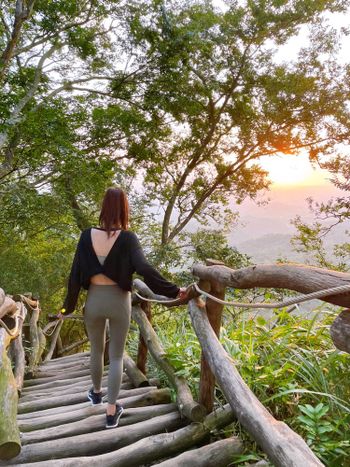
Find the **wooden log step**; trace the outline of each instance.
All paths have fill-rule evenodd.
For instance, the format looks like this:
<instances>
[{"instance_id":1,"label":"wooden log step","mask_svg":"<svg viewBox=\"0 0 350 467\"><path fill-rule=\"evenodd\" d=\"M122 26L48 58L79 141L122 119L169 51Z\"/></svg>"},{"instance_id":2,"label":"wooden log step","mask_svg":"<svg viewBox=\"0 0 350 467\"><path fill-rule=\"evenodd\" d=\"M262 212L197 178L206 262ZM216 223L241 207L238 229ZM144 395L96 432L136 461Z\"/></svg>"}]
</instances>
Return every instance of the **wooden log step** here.
<instances>
[{"instance_id":1,"label":"wooden log step","mask_svg":"<svg viewBox=\"0 0 350 467\"><path fill-rule=\"evenodd\" d=\"M18 419L19 429L24 432L59 425L76 421L95 414L104 413L105 409L104 405L93 406L87 403L75 410L62 412L50 410L50 413L39 417L29 417L22 419ZM124 408L146 406L165 403L169 403L171 400L171 392L169 388L159 389L154 389L154 388L149 391L139 394L118 399L118 401Z\"/></svg>"},{"instance_id":2,"label":"wooden log step","mask_svg":"<svg viewBox=\"0 0 350 467\"><path fill-rule=\"evenodd\" d=\"M49 360L42 365L49 366L58 362L69 362L69 361L90 356L90 351L86 351L88 352L83 352L77 353L70 355L56 358Z\"/></svg>"},{"instance_id":3,"label":"wooden log step","mask_svg":"<svg viewBox=\"0 0 350 467\"><path fill-rule=\"evenodd\" d=\"M237 437L233 437L226 439L217 441L213 443L204 446L200 448L187 451L171 459L165 461L158 464L154 464L155 467L226 467L231 464L234 456L243 452L243 446L241 441Z\"/></svg>"},{"instance_id":4,"label":"wooden log step","mask_svg":"<svg viewBox=\"0 0 350 467\"><path fill-rule=\"evenodd\" d=\"M56 439L65 438L82 434L100 431L105 429L105 424L106 418L105 413L101 413L74 422L48 428L38 430L27 433L22 433L21 440L22 445L29 444ZM150 406L125 409L119 423L119 426L131 425L157 416L176 411L176 404L161 404Z\"/></svg>"},{"instance_id":5,"label":"wooden log step","mask_svg":"<svg viewBox=\"0 0 350 467\"><path fill-rule=\"evenodd\" d=\"M91 378L87 378L87 379L80 382L75 383L74 381L70 384L62 386L55 386L40 390L32 391L28 391L21 397L20 402L25 402L30 400L34 400L46 396L57 395L57 393L72 393L78 389L80 390L85 387L87 391L92 385ZM124 375L121 386L121 389L131 389L136 388L131 382L126 375ZM149 384L148 386L160 386L160 382L158 378L152 378L148 380ZM107 386L108 376L104 376L102 379L102 387Z\"/></svg>"},{"instance_id":6,"label":"wooden log step","mask_svg":"<svg viewBox=\"0 0 350 467\"><path fill-rule=\"evenodd\" d=\"M128 426L118 429L104 430L97 433L90 433L71 437L68 443L66 438L55 440L42 442L23 446L21 453L16 458L6 462L6 464L0 463L0 465L17 465L23 463L46 461L49 459L61 459L67 457L79 457L83 455L89 455L94 456L127 446L144 437L166 431L173 431L179 428L183 424L178 411L176 411Z\"/></svg>"},{"instance_id":7,"label":"wooden log step","mask_svg":"<svg viewBox=\"0 0 350 467\"><path fill-rule=\"evenodd\" d=\"M69 367L70 368L53 367L50 369L41 370L39 369L36 374L36 378L55 378L62 375L69 373L72 374L73 372L77 374L83 370L89 369L90 362L88 360L87 362L83 363L85 362L78 363Z\"/></svg>"},{"instance_id":8,"label":"wooden log step","mask_svg":"<svg viewBox=\"0 0 350 467\"><path fill-rule=\"evenodd\" d=\"M32 464L23 464L23 467L80 467L84 466L93 467L139 467L175 454L198 444L209 437L211 429L225 427L231 423L235 418L229 405L228 404L205 417L202 423L193 423L170 433L163 433L151 435L113 451L102 455L95 455L91 457L86 456L77 458L67 458L60 460L47 460L43 462ZM242 449L240 441L237 441L237 453Z\"/></svg>"},{"instance_id":9,"label":"wooden log step","mask_svg":"<svg viewBox=\"0 0 350 467\"><path fill-rule=\"evenodd\" d=\"M72 360L65 362L55 361L45 362L38 367L38 371L50 371L55 368L65 369L82 364L88 364L90 361L90 356L86 357L82 357Z\"/></svg>"},{"instance_id":10,"label":"wooden log step","mask_svg":"<svg viewBox=\"0 0 350 467\"><path fill-rule=\"evenodd\" d=\"M85 369L80 371L80 374L77 373L73 371L68 371L62 373L64 374L58 373L58 374L54 376L42 377L44 378L37 377L30 379L28 379L24 381L24 385L25 387L32 386L37 386L40 384L51 383L60 380L63 376L65 380L66 379L78 378L83 376L87 376L89 373L89 369L87 368ZM105 372L108 368L108 364L104 369Z\"/></svg>"},{"instance_id":11,"label":"wooden log step","mask_svg":"<svg viewBox=\"0 0 350 467\"><path fill-rule=\"evenodd\" d=\"M71 384L75 384L79 382L85 382L91 381L91 375L87 375L75 378L69 378L67 379L63 378L59 380L55 381L51 381L44 383L25 387L22 391L23 394L31 394L38 390L38 391L49 388L56 388L62 386L66 386ZM124 373L122 377L122 382L128 381L129 379L125 373ZM106 369L102 375L107 376L108 373ZM34 379L30 381L35 381Z\"/></svg>"},{"instance_id":12,"label":"wooden log step","mask_svg":"<svg viewBox=\"0 0 350 467\"><path fill-rule=\"evenodd\" d=\"M71 395L67 398L65 394L47 399L23 403L18 405L18 419L29 418L45 415L47 415L52 412L55 413L59 413L73 411L91 404L91 402L87 400L87 390L76 395ZM127 390L121 390L118 397L121 398L133 395L142 394L152 389L156 389L156 387L143 387L141 388L135 388Z\"/></svg>"},{"instance_id":13,"label":"wooden log step","mask_svg":"<svg viewBox=\"0 0 350 467\"><path fill-rule=\"evenodd\" d=\"M83 385L80 383L73 385L68 386L60 387L56 389L53 388L49 390L38 392L21 397L20 403L37 401L47 397L48 398L56 396L59 394L66 396L77 394L78 390L80 392L84 389L86 394L92 385L91 381ZM126 382L121 384L121 389L126 390L135 388L131 382ZM102 390L103 394L107 394L107 377L102 378Z\"/></svg>"},{"instance_id":14,"label":"wooden log step","mask_svg":"<svg viewBox=\"0 0 350 467\"><path fill-rule=\"evenodd\" d=\"M66 381L81 378L88 377L90 373L88 372L91 370L84 370L83 374L77 375L78 374L65 373L61 375L61 373L58 377L38 378L34 378L29 380L25 380L24 387L29 389L29 387L41 385L49 383L54 383L54 384L59 381L66 380ZM104 369L104 374L107 374L107 368Z\"/></svg>"},{"instance_id":15,"label":"wooden log step","mask_svg":"<svg viewBox=\"0 0 350 467\"><path fill-rule=\"evenodd\" d=\"M67 368L80 362L89 362L90 360L90 354L82 356L76 358L65 361L61 361L61 359L60 358L52 360L45 362L40 365L40 368L49 370L56 367Z\"/></svg>"},{"instance_id":16,"label":"wooden log step","mask_svg":"<svg viewBox=\"0 0 350 467\"><path fill-rule=\"evenodd\" d=\"M26 381L30 381L29 385L25 380L26 383L25 386L29 386L55 381L61 379L63 375L65 379L78 377L81 376L85 376L90 374L90 370L89 368L85 368L80 370L74 371L65 372L54 374L51 376L43 377L39 377L28 380Z\"/></svg>"}]
</instances>

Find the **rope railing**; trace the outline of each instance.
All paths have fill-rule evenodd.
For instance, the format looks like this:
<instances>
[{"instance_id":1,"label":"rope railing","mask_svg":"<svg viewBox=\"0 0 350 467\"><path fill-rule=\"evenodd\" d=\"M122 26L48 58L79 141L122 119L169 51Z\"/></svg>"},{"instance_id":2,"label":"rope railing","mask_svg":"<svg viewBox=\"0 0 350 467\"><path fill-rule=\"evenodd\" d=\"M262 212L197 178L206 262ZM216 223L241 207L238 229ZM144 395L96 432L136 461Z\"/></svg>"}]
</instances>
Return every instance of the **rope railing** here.
<instances>
[{"instance_id":1,"label":"rope railing","mask_svg":"<svg viewBox=\"0 0 350 467\"><path fill-rule=\"evenodd\" d=\"M302 303L311 300L329 296L333 296L348 292L350 292L350 285L339 286L320 290L312 293L288 299L283 301L270 303L262 302L257 303L243 302L239 302L222 300L203 290L195 282L186 288L189 290L192 288L199 294L204 296L222 305L246 308L272 309L277 308L282 308L296 304ZM172 305L179 301L177 299L168 299L159 297L155 298L150 298L143 296L136 291L135 290L135 295L142 300L148 302L158 303L166 305Z\"/></svg>"}]
</instances>

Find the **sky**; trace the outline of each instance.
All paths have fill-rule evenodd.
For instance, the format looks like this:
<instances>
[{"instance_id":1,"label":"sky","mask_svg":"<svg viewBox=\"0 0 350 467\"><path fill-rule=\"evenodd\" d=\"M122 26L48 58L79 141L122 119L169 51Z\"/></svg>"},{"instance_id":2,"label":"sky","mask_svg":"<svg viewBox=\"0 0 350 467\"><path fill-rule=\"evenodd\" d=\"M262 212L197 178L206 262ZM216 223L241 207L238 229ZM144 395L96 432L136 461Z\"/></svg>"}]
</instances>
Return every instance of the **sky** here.
<instances>
[{"instance_id":1,"label":"sky","mask_svg":"<svg viewBox=\"0 0 350 467\"><path fill-rule=\"evenodd\" d=\"M270 156L261 158L259 162L262 168L263 168L269 172L269 177L271 180L274 188L283 187L281 186L293 187L322 186L326 187L331 185L329 172L318 167L311 165L307 154L300 154L298 155L290 155Z\"/></svg>"}]
</instances>

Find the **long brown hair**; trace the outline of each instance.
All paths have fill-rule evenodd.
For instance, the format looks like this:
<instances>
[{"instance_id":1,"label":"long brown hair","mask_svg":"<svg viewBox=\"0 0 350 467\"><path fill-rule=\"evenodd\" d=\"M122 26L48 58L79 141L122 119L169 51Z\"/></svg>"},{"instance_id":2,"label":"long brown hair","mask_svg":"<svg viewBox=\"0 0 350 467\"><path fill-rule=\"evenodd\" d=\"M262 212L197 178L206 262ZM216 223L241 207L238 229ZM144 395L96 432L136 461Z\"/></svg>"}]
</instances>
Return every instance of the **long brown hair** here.
<instances>
[{"instance_id":1,"label":"long brown hair","mask_svg":"<svg viewBox=\"0 0 350 467\"><path fill-rule=\"evenodd\" d=\"M106 230L109 237L113 227L114 226L119 229L126 230L128 229L129 216L129 206L126 194L122 189L118 188L108 188L105 194L102 202L102 206L99 218L99 224L102 228Z\"/></svg>"}]
</instances>

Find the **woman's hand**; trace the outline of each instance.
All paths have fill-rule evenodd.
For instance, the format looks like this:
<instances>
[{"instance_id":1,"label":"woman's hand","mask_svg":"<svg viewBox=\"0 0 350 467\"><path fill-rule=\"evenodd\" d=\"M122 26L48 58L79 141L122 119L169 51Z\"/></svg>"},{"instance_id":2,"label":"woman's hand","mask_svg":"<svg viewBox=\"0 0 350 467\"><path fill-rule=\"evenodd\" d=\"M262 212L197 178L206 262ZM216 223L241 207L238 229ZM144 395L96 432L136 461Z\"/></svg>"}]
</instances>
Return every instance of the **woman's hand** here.
<instances>
[{"instance_id":1,"label":"woman's hand","mask_svg":"<svg viewBox=\"0 0 350 467\"><path fill-rule=\"evenodd\" d=\"M177 299L178 297L180 300L184 300L186 299L188 295L188 291L187 288L181 287L179 291Z\"/></svg>"},{"instance_id":2,"label":"woman's hand","mask_svg":"<svg viewBox=\"0 0 350 467\"><path fill-rule=\"evenodd\" d=\"M56 316L56 319L62 320L64 316L64 314L66 310L63 307Z\"/></svg>"}]
</instances>

